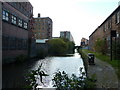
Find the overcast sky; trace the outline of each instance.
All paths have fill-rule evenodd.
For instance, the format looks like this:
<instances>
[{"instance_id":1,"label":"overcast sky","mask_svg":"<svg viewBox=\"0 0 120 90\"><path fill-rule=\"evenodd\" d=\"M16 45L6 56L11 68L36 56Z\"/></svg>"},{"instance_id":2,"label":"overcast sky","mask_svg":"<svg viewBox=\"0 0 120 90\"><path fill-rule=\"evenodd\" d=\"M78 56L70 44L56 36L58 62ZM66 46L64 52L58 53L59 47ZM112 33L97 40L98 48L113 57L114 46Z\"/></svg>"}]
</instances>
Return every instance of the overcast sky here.
<instances>
[{"instance_id":1,"label":"overcast sky","mask_svg":"<svg viewBox=\"0 0 120 90\"><path fill-rule=\"evenodd\" d=\"M39 12L41 15L41 17L50 17L52 19L53 23L53 37L59 37L60 35L60 31L70 31L75 41L76 45L80 45L81 38L83 37L89 39L90 34L108 17L118 6L118 4L119 0L29 0L33 6L34 9L33 10L34 17L38 17L37 16Z\"/></svg>"}]
</instances>

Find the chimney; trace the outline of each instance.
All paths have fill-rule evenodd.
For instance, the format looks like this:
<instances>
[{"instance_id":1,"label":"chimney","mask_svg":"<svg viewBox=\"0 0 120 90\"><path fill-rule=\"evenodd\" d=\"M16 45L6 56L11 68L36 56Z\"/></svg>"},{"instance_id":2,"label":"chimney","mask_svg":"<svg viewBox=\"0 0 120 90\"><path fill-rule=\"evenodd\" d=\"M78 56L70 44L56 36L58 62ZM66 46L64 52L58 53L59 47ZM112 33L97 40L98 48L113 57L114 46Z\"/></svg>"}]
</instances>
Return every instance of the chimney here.
<instances>
[{"instance_id":1,"label":"chimney","mask_svg":"<svg viewBox=\"0 0 120 90\"><path fill-rule=\"evenodd\" d=\"M38 17L40 18L40 13L38 13Z\"/></svg>"}]
</instances>

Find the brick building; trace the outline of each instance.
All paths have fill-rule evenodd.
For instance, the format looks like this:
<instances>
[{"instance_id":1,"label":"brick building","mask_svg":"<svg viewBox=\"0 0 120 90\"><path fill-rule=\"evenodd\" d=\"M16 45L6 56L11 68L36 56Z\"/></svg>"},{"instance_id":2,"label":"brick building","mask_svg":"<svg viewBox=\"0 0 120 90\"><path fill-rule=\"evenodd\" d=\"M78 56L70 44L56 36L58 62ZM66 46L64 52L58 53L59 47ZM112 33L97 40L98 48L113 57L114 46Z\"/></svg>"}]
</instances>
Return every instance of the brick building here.
<instances>
[{"instance_id":1,"label":"brick building","mask_svg":"<svg viewBox=\"0 0 120 90\"><path fill-rule=\"evenodd\" d=\"M2 16L2 56L4 60L3 59L3 63L6 62L12 62L9 60L14 60L11 58L15 58L17 56L22 55L20 54L28 55L28 46L31 44L28 44L29 37L30 38L32 38L31 35L32 24L33 8L30 2L1 2L2 4L2 14L1 12Z\"/></svg>"},{"instance_id":2,"label":"brick building","mask_svg":"<svg viewBox=\"0 0 120 90\"><path fill-rule=\"evenodd\" d=\"M63 37L73 42L74 42L73 36L72 35L70 31L61 31L60 33L60 37Z\"/></svg>"},{"instance_id":3,"label":"brick building","mask_svg":"<svg viewBox=\"0 0 120 90\"><path fill-rule=\"evenodd\" d=\"M111 32L114 31L116 32L115 35L116 33L116 43L120 41L120 6L118 6L110 15L110 17L109 15L107 19L106 17L106 20L92 33L89 37L89 44L90 50L94 50L92 51L96 50L94 48L95 43L99 37L99 39L104 39L106 42L107 49L107 53L109 54L111 49L111 40L113 40L115 39L114 37L111 39Z\"/></svg>"},{"instance_id":4,"label":"brick building","mask_svg":"<svg viewBox=\"0 0 120 90\"><path fill-rule=\"evenodd\" d=\"M83 47L88 46L88 39L84 38L82 38L81 41L81 45L79 45Z\"/></svg>"},{"instance_id":5,"label":"brick building","mask_svg":"<svg viewBox=\"0 0 120 90\"><path fill-rule=\"evenodd\" d=\"M51 39L52 37L52 23L53 25L52 19L51 19L48 17L40 17L40 15L39 13L37 18L34 18L34 30L33 31L36 39Z\"/></svg>"}]
</instances>

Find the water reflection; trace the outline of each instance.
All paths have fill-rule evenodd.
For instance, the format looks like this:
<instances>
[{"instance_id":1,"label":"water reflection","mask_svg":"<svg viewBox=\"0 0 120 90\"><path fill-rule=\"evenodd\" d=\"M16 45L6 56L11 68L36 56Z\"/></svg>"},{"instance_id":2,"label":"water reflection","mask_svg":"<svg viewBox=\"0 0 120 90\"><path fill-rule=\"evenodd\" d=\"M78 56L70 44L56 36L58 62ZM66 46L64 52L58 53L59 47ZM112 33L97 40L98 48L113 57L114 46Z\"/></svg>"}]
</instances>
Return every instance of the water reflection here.
<instances>
[{"instance_id":1,"label":"water reflection","mask_svg":"<svg viewBox=\"0 0 120 90\"><path fill-rule=\"evenodd\" d=\"M42 70L43 70L48 74L50 75L48 76L47 77L43 79L43 81L47 87L52 86L51 81L51 80L53 77L54 73L58 71L58 70L63 71L64 71L68 74L70 75L72 74L79 75L80 71L79 73L79 68L81 67L85 68L83 66L83 62L79 54L77 53L76 52L73 56L69 57L46 57L45 59L34 61L30 61L23 64L17 65L13 64L13 65L4 66L3 71L3 87L13 88L16 87L21 87L22 85L23 83L24 85L25 80L24 76L31 70L34 70L38 68L41 63L42 63Z\"/></svg>"},{"instance_id":2,"label":"water reflection","mask_svg":"<svg viewBox=\"0 0 120 90\"><path fill-rule=\"evenodd\" d=\"M73 57L50 57L52 58L49 57L44 60L40 61L38 61L35 65L33 69L37 69L40 64L42 63L43 65L42 69L45 71L46 71L47 75L48 74L50 75L48 76L44 79L45 83L46 84L48 84L45 86L51 86L51 82L50 84L52 78L53 78L54 73L58 71L64 71L69 75L70 75L74 74L78 76L80 73L79 71L80 67L83 67L83 63L82 59L81 59L79 54L77 53L75 53Z\"/></svg>"}]
</instances>

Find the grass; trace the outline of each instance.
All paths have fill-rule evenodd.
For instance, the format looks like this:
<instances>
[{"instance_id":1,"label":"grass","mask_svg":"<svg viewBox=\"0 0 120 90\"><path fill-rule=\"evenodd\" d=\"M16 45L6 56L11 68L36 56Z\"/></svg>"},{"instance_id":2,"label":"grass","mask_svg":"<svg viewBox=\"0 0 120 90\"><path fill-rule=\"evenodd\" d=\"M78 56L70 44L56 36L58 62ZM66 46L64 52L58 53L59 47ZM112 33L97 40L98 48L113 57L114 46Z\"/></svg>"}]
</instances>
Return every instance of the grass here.
<instances>
[{"instance_id":1,"label":"grass","mask_svg":"<svg viewBox=\"0 0 120 90\"><path fill-rule=\"evenodd\" d=\"M83 52L88 53L93 53L95 56L97 58L110 64L111 66L112 64L112 66L116 71L117 76L118 74L119 81L120 79L120 60L112 60L111 62L110 57L111 56L102 55L101 53L97 53L92 51L86 50L82 50Z\"/></svg>"}]
</instances>

